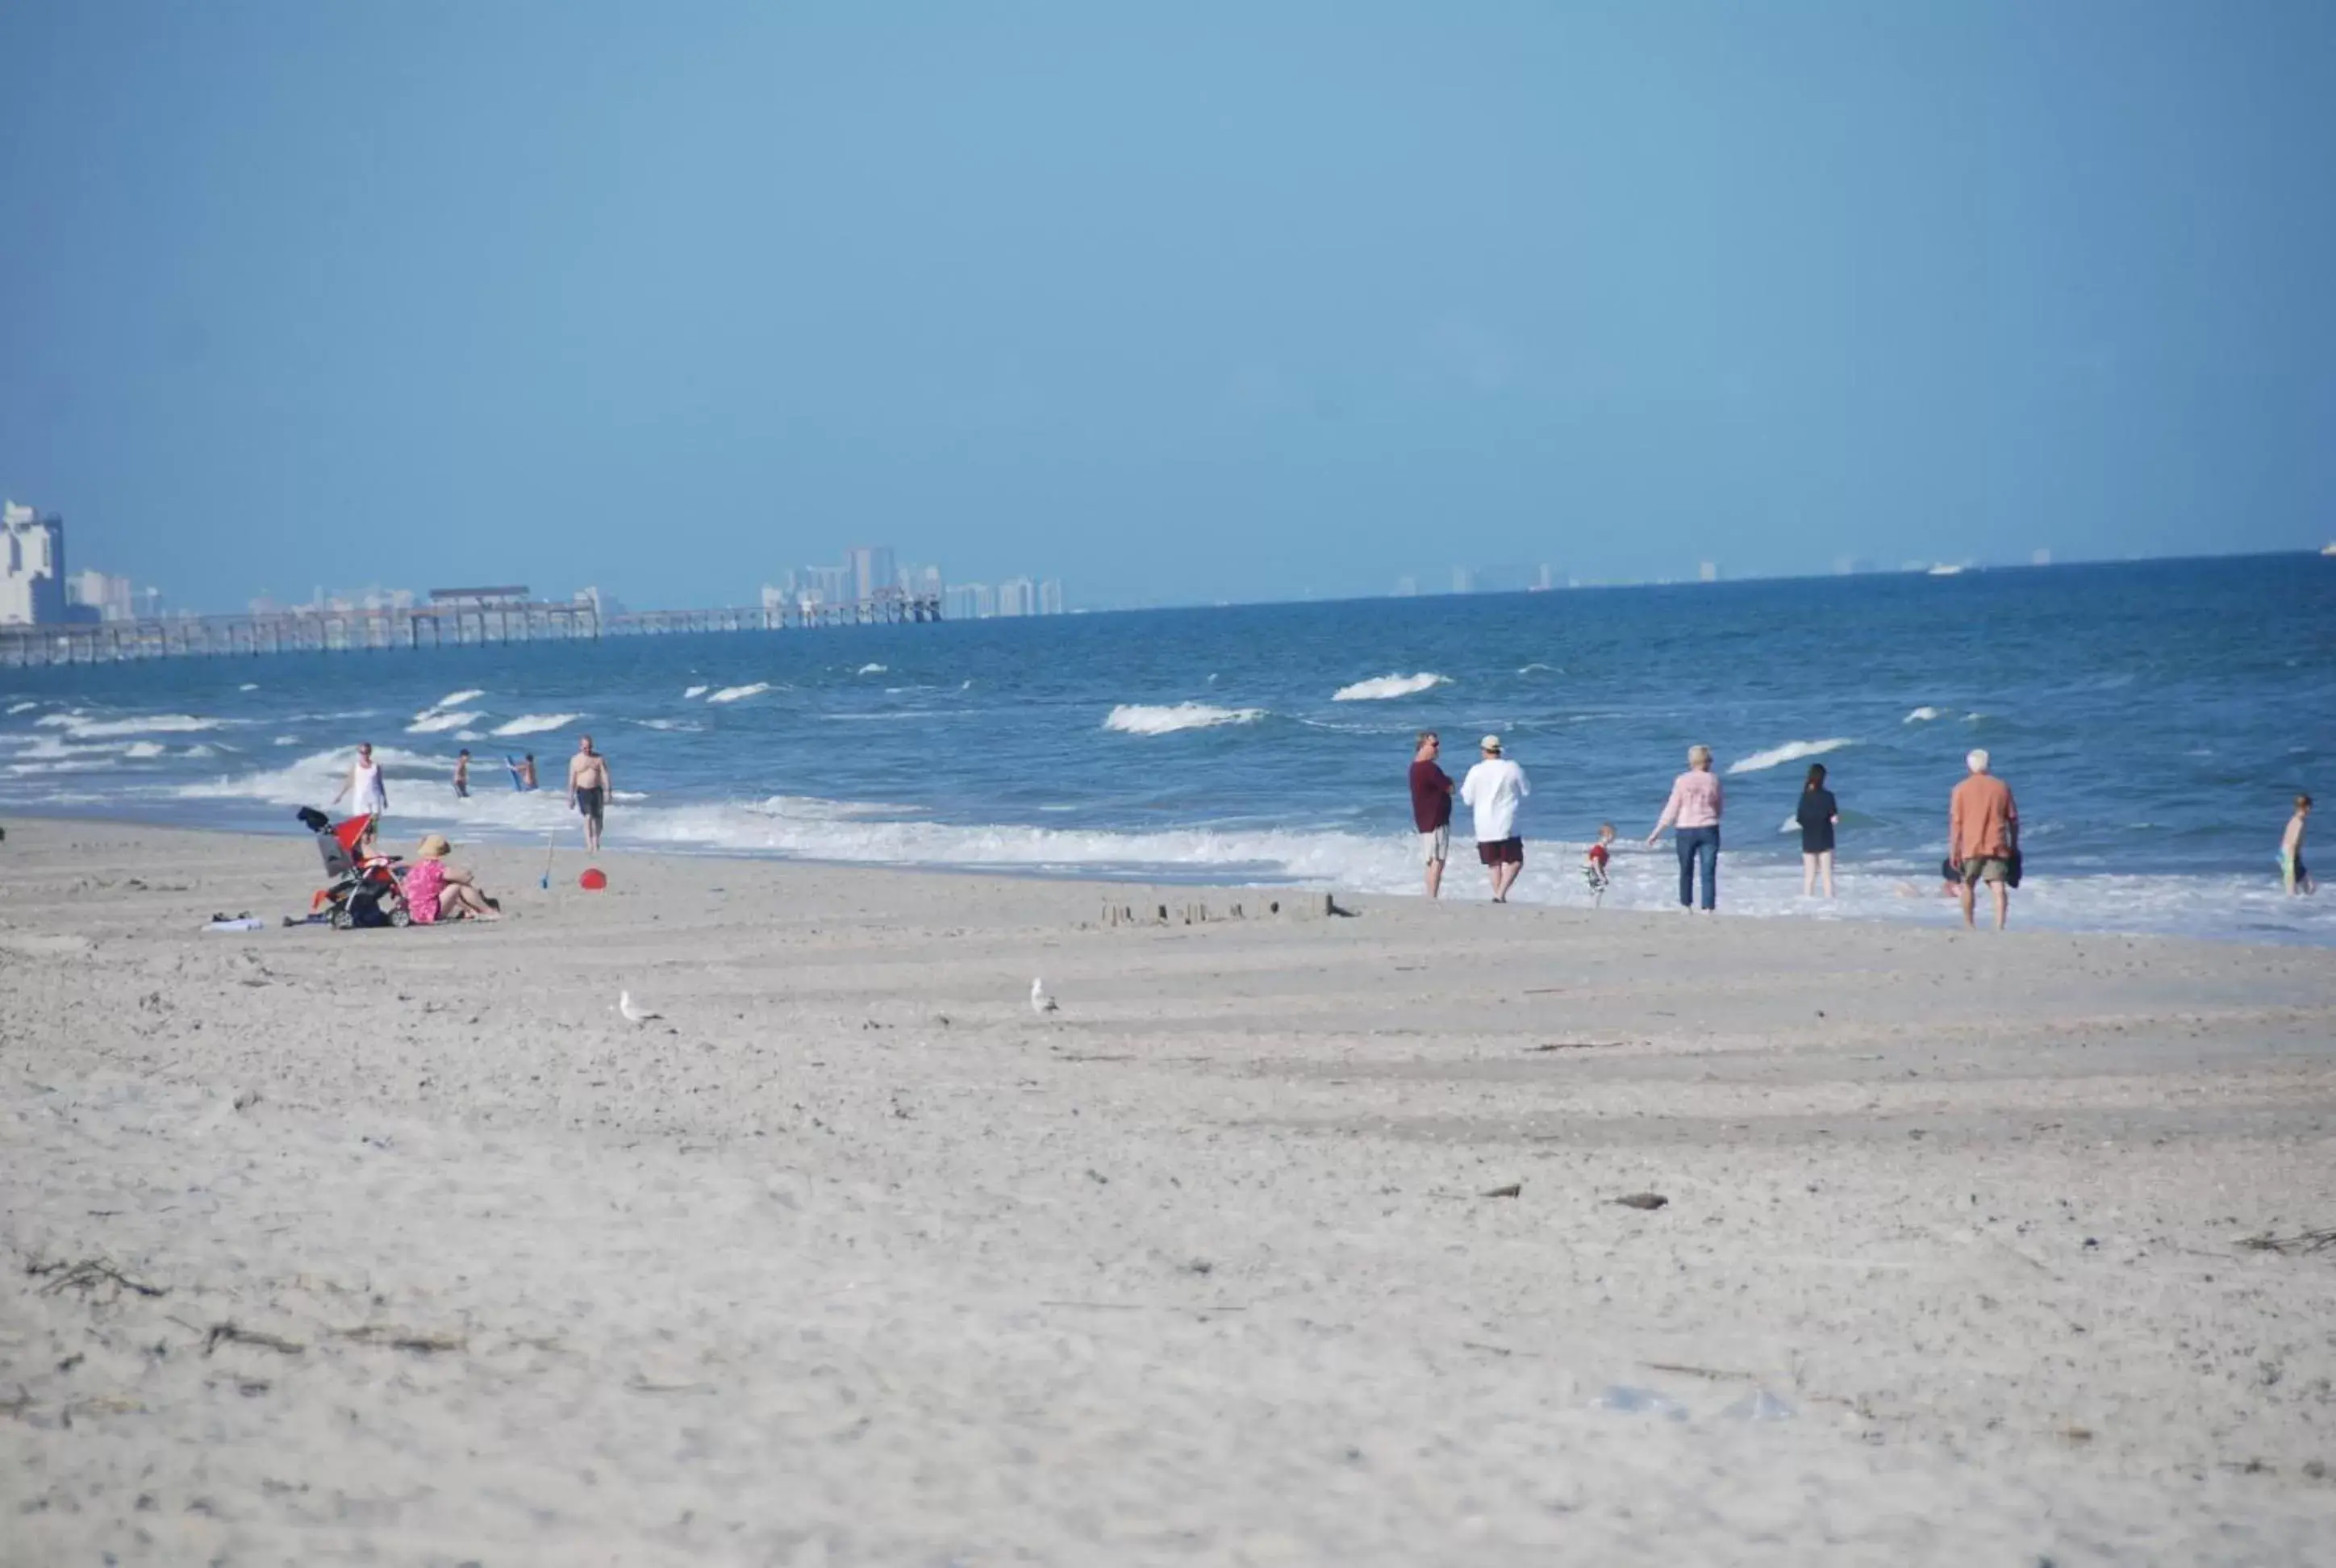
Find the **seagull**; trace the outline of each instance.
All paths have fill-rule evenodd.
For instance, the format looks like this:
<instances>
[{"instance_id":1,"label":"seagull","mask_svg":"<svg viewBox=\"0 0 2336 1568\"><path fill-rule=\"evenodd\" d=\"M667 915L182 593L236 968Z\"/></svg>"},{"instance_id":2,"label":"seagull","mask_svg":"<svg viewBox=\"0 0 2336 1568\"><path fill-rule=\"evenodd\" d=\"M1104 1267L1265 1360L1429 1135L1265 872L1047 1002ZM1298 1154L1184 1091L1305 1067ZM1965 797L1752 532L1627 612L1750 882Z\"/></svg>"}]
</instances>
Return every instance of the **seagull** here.
<instances>
[{"instance_id":1,"label":"seagull","mask_svg":"<svg viewBox=\"0 0 2336 1568\"><path fill-rule=\"evenodd\" d=\"M660 1013L646 1008L636 1003L628 990L621 990L618 1008L620 1014L627 1021L638 1024L663 1018Z\"/></svg>"},{"instance_id":2,"label":"seagull","mask_svg":"<svg viewBox=\"0 0 2336 1568\"><path fill-rule=\"evenodd\" d=\"M1033 1012L1042 1016L1058 1011L1056 1000L1045 990L1042 979L1034 979L1030 993L1030 1003Z\"/></svg>"}]
</instances>

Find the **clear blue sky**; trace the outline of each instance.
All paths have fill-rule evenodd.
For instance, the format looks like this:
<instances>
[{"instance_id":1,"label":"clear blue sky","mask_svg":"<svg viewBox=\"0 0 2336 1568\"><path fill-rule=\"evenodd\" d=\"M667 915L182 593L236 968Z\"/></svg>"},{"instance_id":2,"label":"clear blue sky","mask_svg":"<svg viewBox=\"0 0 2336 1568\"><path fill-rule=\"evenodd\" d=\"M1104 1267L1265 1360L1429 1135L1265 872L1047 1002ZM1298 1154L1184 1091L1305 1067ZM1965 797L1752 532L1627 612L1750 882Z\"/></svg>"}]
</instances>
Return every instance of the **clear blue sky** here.
<instances>
[{"instance_id":1,"label":"clear blue sky","mask_svg":"<svg viewBox=\"0 0 2336 1568\"><path fill-rule=\"evenodd\" d=\"M1835 557L2076 557L2317 546L2336 534L2336 5L2324 0L1765 0L1745 3L1014 5L12 0L0 12L0 490L66 514L71 553L209 609L325 584L522 581L558 594L591 581L642 604L739 603L777 570L872 539L967 579L1059 573L1076 604L1384 592L1399 572L1540 560L1590 577L1687 575L1707 555L1741 570L1825 570Z\"/></svg>"}]
</instances>

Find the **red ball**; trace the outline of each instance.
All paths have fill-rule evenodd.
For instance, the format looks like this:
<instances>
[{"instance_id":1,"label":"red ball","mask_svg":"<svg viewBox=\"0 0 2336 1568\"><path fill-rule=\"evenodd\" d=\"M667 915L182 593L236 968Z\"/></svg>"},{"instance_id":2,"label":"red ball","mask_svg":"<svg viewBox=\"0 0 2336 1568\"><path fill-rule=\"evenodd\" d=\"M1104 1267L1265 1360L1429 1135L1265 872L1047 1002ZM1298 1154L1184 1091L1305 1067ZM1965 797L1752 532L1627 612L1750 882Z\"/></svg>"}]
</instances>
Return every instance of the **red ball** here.
<instances>
[{"instance_id":1,"label":"red ball","mask_svg":"<svg viewBox=\"0 0 2336 1568\"><path fill-rule=\"evenodd\" d=\"M608 879L599 868L587 868L579 876L579 886L587 891L602 891L608 886Z\"/></svg>"}]
</instances>

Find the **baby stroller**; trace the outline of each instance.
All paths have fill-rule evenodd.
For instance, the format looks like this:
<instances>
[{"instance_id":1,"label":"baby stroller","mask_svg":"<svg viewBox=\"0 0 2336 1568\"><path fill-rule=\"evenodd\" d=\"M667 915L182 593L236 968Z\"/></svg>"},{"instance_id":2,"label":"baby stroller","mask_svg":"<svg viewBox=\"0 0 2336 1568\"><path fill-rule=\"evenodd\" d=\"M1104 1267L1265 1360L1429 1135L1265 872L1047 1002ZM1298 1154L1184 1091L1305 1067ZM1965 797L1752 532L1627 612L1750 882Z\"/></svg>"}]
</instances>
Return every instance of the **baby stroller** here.
<instances>
[{"instance_id":1,"label":"baby stroller","mask_svg":"<svg viewBox=\"0 0 2336 1568\"><path fill-rule=\"evenodd\" d=\"M397 857L365 853L364 843L375 821L372 814L361 815L335 824L322 813L306 806L298 813L299 820L316 834L317 846L328 881L312 899L311 913L326 909L329 925L337 930L385 925L400 929L410 924L410 914L403 894Z\"/></svg>"}]
</instances>

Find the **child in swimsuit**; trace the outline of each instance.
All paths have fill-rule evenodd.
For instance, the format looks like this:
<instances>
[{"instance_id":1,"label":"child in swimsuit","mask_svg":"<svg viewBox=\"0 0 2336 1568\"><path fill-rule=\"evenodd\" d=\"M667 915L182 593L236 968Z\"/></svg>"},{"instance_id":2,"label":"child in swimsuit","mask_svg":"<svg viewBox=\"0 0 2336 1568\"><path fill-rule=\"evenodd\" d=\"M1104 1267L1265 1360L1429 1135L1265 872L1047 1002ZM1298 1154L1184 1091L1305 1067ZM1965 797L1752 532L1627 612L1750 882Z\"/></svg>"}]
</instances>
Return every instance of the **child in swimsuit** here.
<instances>
[{"instance_id":1,"label":"child in swimsuit","mask_svg":"<svg viewBox=\"0 0 2336 1568\"><path fill-rule=\"evenodd\" d=\"M1613 823L1601 823L1598 840L1586 851L1584 865L1585 881L1592 896L1594 906L1598 905L1611 884L1609 871L1610 847L1617 835Z\"/></svg>"}]
</instances>

